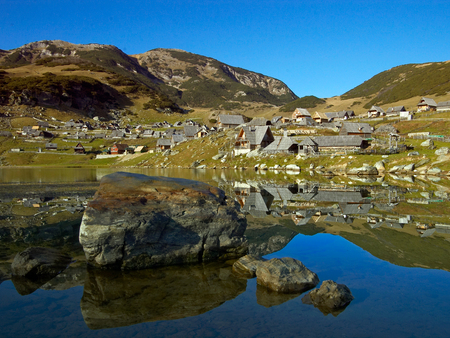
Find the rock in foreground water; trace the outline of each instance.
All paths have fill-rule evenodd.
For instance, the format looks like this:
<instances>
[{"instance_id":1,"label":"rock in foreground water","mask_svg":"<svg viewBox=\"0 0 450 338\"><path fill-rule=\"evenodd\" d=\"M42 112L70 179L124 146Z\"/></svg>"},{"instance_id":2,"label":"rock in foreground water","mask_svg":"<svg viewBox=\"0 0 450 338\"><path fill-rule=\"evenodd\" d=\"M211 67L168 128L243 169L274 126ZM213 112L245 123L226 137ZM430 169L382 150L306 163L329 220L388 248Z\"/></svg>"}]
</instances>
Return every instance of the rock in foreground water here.
<instances>
[{"instance_id":1,"label":"rock in foreground water","mask_svg":"<svg viewBox=\"0 0 450 338\"><path fill-rule=\"evenodd\" d=\"M319 309L322 313L326 314L331 313L335 316L341 312L354 298L350 290L346 285L342 284L337 284L336 282L329 280L325 280L320 287L320 288L312 290L308 295L310 300L313 305Z\"/></svg>"},{"instance_id":2,"label":"rock in foreground water","mask_svg":"<svg viewBox=\"0 0 450 338\"><path fill-rule=\"evenodd\" d=\"M239 211L239 206L235 201L226 198L222 190L204 183L191 180L163 177L151 177L145 175L120 172L102 177L99 189L85 211L80 230L80 238L88 263L97 267L129 269L142 269L157 266L191 263L238 258L247 252L247 243L243 235L246 228L246 219Z\"/></svg>"},{"instance_id":3,"label":"rock in foreground water","mask_svg":"<svg viewBox=\"0 0 450 338\"><path fill-rule=\"evenodd\" d=\"M289 257L279 259L277 258L261 262L256 269L257 283L271 290L284 293L301 293L314 287L318 284L319 280L318 276L313 272L307 268L299 261Z\"/></svg>"}]
</instances>

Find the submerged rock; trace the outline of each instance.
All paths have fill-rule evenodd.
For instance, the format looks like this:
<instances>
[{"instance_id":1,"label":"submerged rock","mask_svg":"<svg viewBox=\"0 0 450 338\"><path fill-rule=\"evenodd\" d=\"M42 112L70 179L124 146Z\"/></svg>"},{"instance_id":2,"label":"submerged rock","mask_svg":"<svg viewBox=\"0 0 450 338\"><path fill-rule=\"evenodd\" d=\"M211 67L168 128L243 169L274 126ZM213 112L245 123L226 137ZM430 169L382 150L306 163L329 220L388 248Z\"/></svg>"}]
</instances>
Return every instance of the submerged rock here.
<instances>
[{"instance_id":1,"label":"submerged rock","mask_svg":"<svg viewBox=\"0 0 450 338\"><path fill-rule=\"evenodd\" d=\"M224 259L239 258L247 252L247 243L243 235L246 228L246 220L243 214L239 212L239 205L234 201L225 197L224 191L204 183L191 180L163 177L153 177L137 174L118 172L103 177L98 190L86 209L82 221L80 231L80 240L86 256L88 264L98 267L129 269L142 269L157 266L202 262Z\"/></svg>"},{"instance_id":2,"label":"submerged rock","mask_svg":"<svg viewBox=\"0 0 450 338\"><path fill-rule=\"evenodd\" d=\"M257 268L256 273L258 284L266 287L271 290L284 293L300 293L312 288L318 284L319 280L318 276L313 272L307 268L299 260L287 257L282 259L275 258L260 263Z\"/></svg>"}]
</instances>

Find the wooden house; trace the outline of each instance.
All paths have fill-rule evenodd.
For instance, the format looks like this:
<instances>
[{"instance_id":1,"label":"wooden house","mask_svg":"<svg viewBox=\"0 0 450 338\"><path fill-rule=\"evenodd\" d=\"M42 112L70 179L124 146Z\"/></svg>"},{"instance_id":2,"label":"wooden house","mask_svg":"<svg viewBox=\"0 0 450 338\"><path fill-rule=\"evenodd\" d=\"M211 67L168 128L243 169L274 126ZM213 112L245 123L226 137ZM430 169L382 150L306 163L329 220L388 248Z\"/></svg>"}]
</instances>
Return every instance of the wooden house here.
<instances>
[{"instance_id":1,"label":"wooden house","mask_svg":"<svg viewBox=\"0 0 450 338\"><path fill-rule=\"evenodd\" d=\"M314 114L313 119L318 123L324 123L329 122L330 119L329 118L326 114L327 113L317 112L317 110Z\"/></svg>"},{"instance_id":2,"label":"wooden house","mask_svg":"<svg viewBox=\"0 0 450 338\"><path fill-rule=\"evenodd\" d=\"M80 143L78 143L74 148L74 152L77 153L81 154L85 154L85 150L84 146Z\"/></svg>"},{"instance_id":3,"label":"wooden house","mask_svg":"<svg viewBox=\"0 0 450 338\"><path fill-rule=\"evenodd\" d=\"M431 111L435 111L437 110L437 106L436 102L432 99L423 97L417 105L417 110L418 112Z\"/></svg>"},{"instance_id":4,"label":"wooden house","mask_svg":"<svg viewBox=\"0 0 450 338\"><path fill-rule=\"evenodd\" d=\"M221 128L234 128L239 126L240 125L244 124L244 121L243 116L239 115L224 115L222 114L218 116L218 127Z\"/></svg>"},{"instance_id":5,"label":"wooden house","mask_svg":"<svg viewBox=\"0 0 450 338\"><path fill-rule=\"evenodd\" d=\"M360 136L319 136L312 139L317 145L319 152L336 151L354 150L359 149L365 149L368 145L368 141Z\"/></svg>"},{"instance_id":6,"label":"wooden house","mask_svg":"<svg viewBox=\"0 0 450 338\"><path fill-rule=\"evenodd\" d=\"M386 112L386 115L395 115L399 116L400 114L400 112L406 112L406 108L403 106L396 106L394 107L389 107Z\"/></svg>"},{"instance_id":7,"label":"wooden house","mask_svg":"<svg viewBox=\"0 0 450 338\"><path fill-rule=\"evenodd\" d=\"M184 141L186 141L186 139L185 135L177 134L173 134L171 138L171 147L172 147Z\"/></svg>"},{"instance_id":8,"label":"wooden house","mask_svg":"<svg viewBox=\"0 0 450 338\"><path fill-rule=\"evenodd\" d=\"M355 114L353 110L341 110L343 111L333 112L326 112L325 114L329 121L343 120L347 120L355 116Z\"/></svg>"},{"instance_id":9,"label":"wooden house","mask_svg":"<svg viewBox=\"0 0 450 338\"><path fill-rule=\"evenodd\" d=\"M302 119L307 118L312 118L311 115L307 109L301 108L296 108L292 115L292 120L296 121L294 122L298 122Z\"/></svg>"},{"instance_id":10,"label":"wooden house","mask_svg":"<svg viewBox=\"0 0 450 338\"><path fill-rule=\"evenodd\" d=\"M289 154L298 153L298 144L291 137L283 136L275 136L273 142L263 149L264 152L272 154L279 153L284 153Z\"/></svg>"},{"instance_id":11,"label":"wooden house","mask_svg":"<svg viewBox=\"0 0 450 338\"><path fill-rule=\"evenodd\" d=\"M55 143L46 143L45 145L45 149L48 150L57 150L57 144Z\"/></svg>"},{"instance_id":12,"label":"wooden house","mask_svg":"<svg viewBox=\"0 0 450 338\"><path fill-rule=\"evenodd\" d=\"M370 138L372 133L372 127L367 123L359 123L343 122L340 130L339 135L346 136L360 136L364 138Z\"/></svg>"},{"instance_id":13,"label":"wooden house","mask_svg":"<svg viewBox=\"0 0 450 338\"><path fill-rule=\"evenodd\" d=\"M184 134L187 140L191 140L197 138L198 136L197 134L199 129L198 126L194 125L185 125L184 128Z\"/></svg>"},{"instance_id":14,"label":"wooden house","mask_svg":"<svg viewBox=\"0 0 450 338\"><path fill-rule=\"evenodd\" d=\"M445 101L437 103L437 107L436 110L439 111L450 111L450 101Z\"/></svg>"},{"instance_id":15,"label":"wooden house","mask_svg":"<svg viewBox=\"0 0 450 338\"><path fill-rule=\"evenodd\" d=\"M298 150L299 154L314 154L318 152L319 151L318 146L319 145L310 138L311 137L306 137L298 146Z\"/></svg>"},{"instance_id":16,"label":"wooden house","mask_svg":"<svg viewBox=\"0 0 450 338\"><path fill-rule=\"evenodd\" d=\"M269 126L246 126L242 127L235 141L235 151L234 149L236 155L247 153L255 149L264 148L274 141L274 137Z\"/></svg>"},{"instance_id":17,"label":"wooden house","mask_svg":"<svg viewBox=\"0 0 450 338\"><path fill-rule=\"evenodd\" d=\"M381 107L373 105L368 111L368 113L367 113L369 118L373 118L383 116L387 115L386 114L385 112Z\"/></svg>"},{"instance_id":18,"label":"wooden house","mask_svg":"<svg viewBox=\"0 0 450 338\"><path fill-rule=\"evenodd\" d=\"M248 123L246 124L249 126L264 126L271 125L271 121L266 119L267 118L261 117L255 117Z\"/></svg>"},{"instance_id":19,"label":"wooden house","mask_svg":"<svg viewBox=\"0 0 450 338\"><path fill-rule=\"evenodd\" d=\"M125 144L122 144L116 143L111 147L110 152L113 155L124 154L129 145Z\"/></svg>"},{"instance_id":20,"label":"wooden house","mask_svg":"<svg viewBox=\"0 0 450 338\"><path fill-rule=\"evenodd\" d=\"M156 149L160 151L164 151L165 150L171 149L172 146L171 139L163 138L161 138L157 140L157 142Z\"/></svg>"}]
</instances>

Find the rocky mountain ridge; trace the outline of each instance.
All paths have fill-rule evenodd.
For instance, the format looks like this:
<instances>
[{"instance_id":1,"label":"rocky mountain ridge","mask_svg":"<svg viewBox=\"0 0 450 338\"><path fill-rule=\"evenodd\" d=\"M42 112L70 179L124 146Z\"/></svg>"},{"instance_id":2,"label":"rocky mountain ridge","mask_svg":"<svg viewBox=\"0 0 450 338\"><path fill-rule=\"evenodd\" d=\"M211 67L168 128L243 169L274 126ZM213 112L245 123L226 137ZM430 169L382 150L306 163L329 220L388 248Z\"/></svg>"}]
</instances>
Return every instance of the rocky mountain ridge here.
<instances>
[{"instance_id":1,"label":"rocky mountain ridge","mask_svg":"<svg viewBox=\"0 0 450 338\"><path fill-rule=\"evenodd\" d=\"M158 49L132 56L126 54L115 46L96 44L75 44L58 40L49 41L44 40L27 44L18 48L0 53L0 64L3 80L19 76L11 70L26 66L41 67L40 74L57 70L67 75L76 75L78 70L89 70L88 76L94 73L104 72L106 76L94 78L104 85L116 89L120 86L125 96L150 96L148 108L175 108L179 106L190 107L208 107L215 108L233 102L235 107L250 101L279 106L294 100L298 97L281 81L267 76L227 65L214 59L179 50L165 49ZM1 94L3 105L7 101L4 97L25 89L17 87L8 91L6 85ZM67 68L60 70L56 66L76 66L79 68ZM31 77L21 74L22 78Z\"/></svg>"}]
</instances>

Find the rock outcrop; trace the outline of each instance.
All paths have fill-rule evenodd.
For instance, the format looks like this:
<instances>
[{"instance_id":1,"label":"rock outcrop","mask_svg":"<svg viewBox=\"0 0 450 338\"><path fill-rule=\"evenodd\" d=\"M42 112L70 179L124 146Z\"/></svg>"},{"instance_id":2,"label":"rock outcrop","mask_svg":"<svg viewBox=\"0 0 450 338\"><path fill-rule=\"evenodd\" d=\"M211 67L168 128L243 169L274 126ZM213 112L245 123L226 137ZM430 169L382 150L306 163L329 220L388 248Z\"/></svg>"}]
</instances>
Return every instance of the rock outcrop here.
<instances>
[{"instance_id":1,"label":"rock outcrop","mask_svg":"<svg viewBox=\"0 0 450 338\"><path fill-rule=\"evenodd\" d=\"M244 234L246 227L246 219L239 211L238 203L226 198L222 190L204 183L191 180L163 177L153 177L137 174L119 172L102 177L99 189L85 210L80 230L80 241L85 252L88 264L104 268L141 269L158 266L203 262L224 259L239 258L247 252L247 243Z\"/></svg>"},{"instance_id":2,"label":"rock outcrop","mask_svg":"<svg viewBox=\"0 0 450 338\"><path fill-rule=\"evenodd\" d=\"M346 285L342 284L337 284L336 282L329 280L325 280L319 288L311 291L304 297L303 302L306 303L310 303L317 307L320 311L326 315L331 313L335 316L344 310L345 308L354 298L350 290Z\"/></svg>"},{"instance_id":3,"label":"rock outcrop","mask_svg":"<svg viewBox=\"0 0 450 338\"><path fill-rule=\"evenodd\" d=\"M312 288L318 284L319 280L318 276L313 272L307 268L299 261L289 257L279 259L277 258L261 262L256 269L257 283L273 291L285 293L300 293Z\"/></svg>"}]
</instances>

